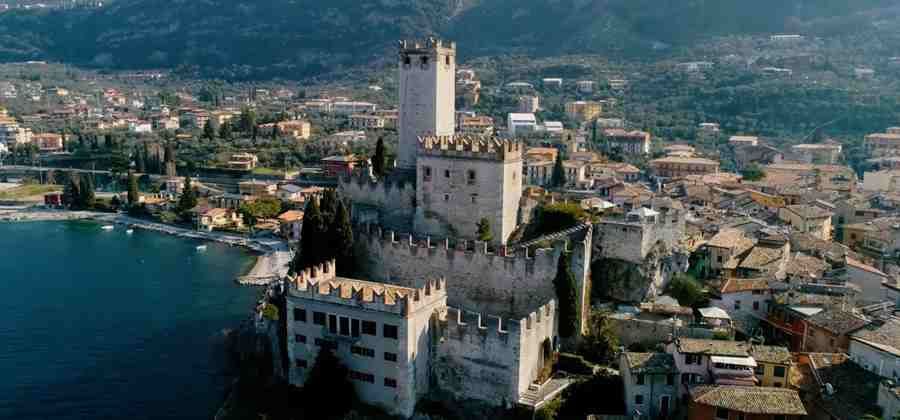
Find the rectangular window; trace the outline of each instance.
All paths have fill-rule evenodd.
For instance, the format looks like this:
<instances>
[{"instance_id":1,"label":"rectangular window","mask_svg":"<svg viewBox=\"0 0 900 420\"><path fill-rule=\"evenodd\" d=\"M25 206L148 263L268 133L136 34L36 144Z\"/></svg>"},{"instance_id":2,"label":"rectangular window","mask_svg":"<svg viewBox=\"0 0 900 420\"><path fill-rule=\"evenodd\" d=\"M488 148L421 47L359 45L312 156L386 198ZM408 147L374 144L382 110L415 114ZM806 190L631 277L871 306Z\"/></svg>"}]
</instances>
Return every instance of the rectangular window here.
<instances>
[{"instance_id":1,"label":"rectangular window","mask_svg":"<svg viewBox=\"0 0 900 420\"><path fill-rule=\"evenodd\" d=\"M314 312L313 315L313 322L315 325L319 325L324 326L326 323L326 314L322 312Z\"/></svg>"},{"instance_id":2,"label":"rectangular window","mask_svg":"<svg viewBox=\"0 0 900 420\"><path fill-rule=\"evenodd\" d=\"M760 308L760 303L758 301L754 301L753 304L753 309L754 311L758 311Z\"/></svg>"},{"instance_id":3,"label":"rectangular window","mask_svg":"<svg viewBox=\"0 0 900 420\"><path fill-rule=\"evenodd\" d=\"M431 167L425 166L423 166L423 175L424 181L428 182L429 181L431 180L432 172Z\"/></svg>"},{"instance_id":4,"label":"rectangular window","mask_svg":"<svg viewBox=\"0 0 900 420\"><path fill-rule=\"evenodd\" d=\"M395 379L389 378L384 378L384 386L392 388L397 388L397 382Z\"/></svg>"},{"instance_id":5,"label":"rectangular window","mask_svg":"<svg viewBox=\"0 0 900 420\"><path fill-rule=\"evenodd\" d=\"M346 317L340 317L339 321L340 333L341 335L346 336L350 336L350 319Z\"/></svg>"},{"instance_id":6,"label":"rectangular window","mask_svg":"<svg viewBox=\"0 0 900 420\"><path fill-rule=\"evenodd\" d=\"M360 335L360 320L356 319L352 319L351 322L351 333L352 337L359 337Z\"/></svg>"},{"instance_id":7,"label":"rectangular window","mask_svg":"<svg viewBox=\"0 0 900 420\"><path fill-rule=\"evenodd\" d=\"M642 374L638 374L636 378L636 384L639 385L644 385L645 381L644 375Z\"/></svg>"},{"instance_id":8,"label":"rectangular window","mask_svg":"<svg viewBox=\"0 0 900 420\"><path fill-rule=\"evenodd\" d=\"M300 359L295 359L295 367L298 368L307 368L308 366L308 364L306 360Z\"/></svg>"},{"instance_id":9,"label":"rectangular window","mask_svg":"<svg viewBox=\"0 0 900 420\"><path fill-rule=\"evenodd\" d=\"M776 366L774 369L774 375L775 377L784 378L786 374L786 368L782 366Z\"/></svg>"},{"instance_id":10,"label":"rectangular window","mask_svg":"<svg viewBox=\"0 0 900 420\"><path fill-rule=\"evenodd\" d=\"M666 383L669 387L670 386L674 385L675 378L674 374L668 374L666 377Z\"/></svg>"},{"instance_id":11,"label":"rectangular window","mask_svg":"<svg viewBox=\"0 0 900 420\"><path fill-rule=\"evenodd\" d=\"M372 374L358 371L350 370L349 373L350 378L357 381L370 383L374 383L374 375Z\"/></svg>"},{"instance_id":12,"label":"rectangular window","mask_svg":"<svg viewBox=\"0 0 900 420\"><path fill-rule=\"evenodd\" d=\"M643 404L644 400L643 395L638 394L636 395L635 396L635 404L639 405Z\"/></svg>"},{"instance_id":13,"label":"rectangular window","mask_svg":"<svg viewBox=\"0 0 900 420\"><path fill-rule=\"evenodd\" d=\"M333 350L337 348L337 342L329 340L324 339L316 338L314 342L316 346L323 347L321 348L331 349Z\"/></svg>"},{"instance_id":14,"label":"rectangular window","mask_svg":"<svg viewBox=\"0 0 900 420\"><path fill-rule=\"evenodd\" d=\"M330 333L335 334L337 333L337 317L338 316L329 314L328 316L329 326L328 324L329 331Z\"/></svg>"},{"instance_id":15,"label":"rectangular window","mask_svg":"<svg viewBox=\"0 0 900 420\"><path fill-rule=\"evenodd\" d=\"M377 335L376 323L372 321L367 321L363 320L361 324L362 330L362 334L371 335Z\"/></svg>"},{"instance_id":16,"label":"rectangular window","mask_svg":"<svg viewBox=\"0 0 900 420\"><path fill-rule=\"evenodd\" d=\"M451 176L451 171L449 170L445 170L444 173L445 178L450 178Z\"/></svg>"},{"instance_id":17,"label":"rectangular window","mask_svg":"<svg viewBox=\"0 0 900 420\"><path fill-rule=\"evenodd\" d=\"M373 358L375 353L373 349L359 346L352 346L351 349L351 353L362 356L366 357L370 357Z\"/></svg>"},{"instance_id":18,"label":"rectangular window","mask_svg":"<svg viewBox=\"0 0 900 420\"><path fill-rule=\"evenodd\" d=\"M739 300L734 302L734 310L740 310L741 306L741 300L740 302Z\"/></svg>"},{"instance_id":19,"label":"rectangular window","mask_svg":"<svg viewBox=\"0 0 900 420\"><path fill-rule=\"evenodd\" d=\"M293 311L293 315L294 321L305 322L306 322L306 313L305 309L298 308L294 308Z\"/></svg>"},{"instance_id":20,"label":"rectangular window","mask_svg":"<svg viewBox=\"0 0 900 420\"><path fill-rule=\"evenodd\" d=\"M763 365L758 365L758 366L754 368L754 373L757 375L764 375L765 373L765 366Z\"/></svg>"},{"instance_id":21,"label":"rectangular window","mask_svg":"<svg viewBox=\"0 0 900 420\"><path fill-rule=\"evenodd\" d=\"M305 343L307 342L306 337L305 335L295 334L295 342L298 343Z\"/></svg>"},{"instance_id":22,"label":"rectangular window","mask_svg":"<svg viewBox=\"0 0 900 420\"><path fill-rule=\"evenodd\" d=\"M723 408L718 408L716 409L716 413L715 415L716 419L728 420L728 410Z\"/></svg>"},{"instance_id":23,"label":"rectangular window","mask_svg":"<svg viewBox=\"0 0 900 420\"><path fill-rule=\"evenodd\" d=\"M393 325L384 324L383 331L383 336L386 338L398 339L398 327Z\"/></svg>"},{"instance_id":24,"label":"rectangular window","mask_svg":"<svg viewBox=\"0 0 900 420\"><path fill-rule=\"evenodd\" d=\"M384 354L384 359L385 361L396 362L397 360L397 355L396 353L386 352Z\"/></svg>"}]
</instances>

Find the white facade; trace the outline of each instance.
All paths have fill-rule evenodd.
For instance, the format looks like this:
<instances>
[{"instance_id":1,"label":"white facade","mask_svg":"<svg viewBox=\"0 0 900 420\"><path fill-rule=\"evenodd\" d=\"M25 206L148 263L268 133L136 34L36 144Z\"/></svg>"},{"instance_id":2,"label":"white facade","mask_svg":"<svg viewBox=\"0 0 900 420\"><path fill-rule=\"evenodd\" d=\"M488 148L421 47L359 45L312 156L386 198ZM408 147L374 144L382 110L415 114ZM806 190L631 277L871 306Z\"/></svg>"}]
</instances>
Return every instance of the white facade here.
<instances>
[{"instance_id":1,"label":"white facade","mask_svg":"<svg viewBox=\"0 0 900 420\"><path fill-rule=\"evenodd\" d=\"M536 116L532 113L509 113L507 119L507 128L509 136L514 136L535 131L537 125Z\"/></svg>"},{"instance_id":2,"label":"white facade","mask_svg":"<svg viewBox=\"0 0 900 420\"><path fill-rule=\"evenodd\" d=\"M432 39L423 42L401 41L399 62L400 88L399 135L398 166L407 169L416 168L417 139L422 135L449 136L455 133L455 96L456 44Z\"/></svg>"}]
</instances>

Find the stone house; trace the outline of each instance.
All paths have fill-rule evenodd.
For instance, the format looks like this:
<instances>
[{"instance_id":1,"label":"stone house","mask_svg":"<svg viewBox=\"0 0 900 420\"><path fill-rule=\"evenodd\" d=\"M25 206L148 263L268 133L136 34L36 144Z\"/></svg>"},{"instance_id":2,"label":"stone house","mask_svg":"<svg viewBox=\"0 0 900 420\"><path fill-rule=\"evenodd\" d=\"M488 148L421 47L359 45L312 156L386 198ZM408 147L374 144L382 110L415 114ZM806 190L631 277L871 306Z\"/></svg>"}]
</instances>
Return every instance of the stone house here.
<instances>
[{"instance_id":1,"label":"stone house","mask_svg":"<svg viewBox=\"0 0 900 420\"><path fill-rule=\"evenodd\" d=\"M278 216L280 235L290 241L299 241L301 235L304 212L299 210L289 210Z\"/></svg>"},{"instance_id":2,"label":"stone house","mask_svg":"<svg viewBox=\"0 0 900 420\"><path fill-rule=\"evenodd\" d=\"M892 318L881 325L876 327L862 329L852 334L850 338L849 352L850 358L860 366L882 377L896 381L900 379L900 319Z\"/></svg>"},{"instance_id":3,"label":"stone house","mask_svg":"<svg viewBox=\"0 0 900 420\"><path fill-rule=\"evenodd\" d=\"M749 353L750 345L742 342L706 339L679 338L667 346L667 352L672 354L679 374L680 393L681 397L687 397L690 388L697 384L744 385L753 386L757 383L754 373L756 363Z\"/></svg>"},{"instance_id":4,"label":"stone house","mask_svg":"<svg viewBox=\"0 0 900 420\"><path fill-rule=\"evenodd\" d=\"M759 382L760 386L780 388L789 386L791 382L791 378L793 366L793 357L789 350L785 347L779 346L753 345L750 349L750 354L756 362L757 366L754 371Z\"/></svg>"},{"instance_id":5,"label":"stone house","mask_svg":"<svg viewBox=\"0 0 900 420\"><path fill-rule=\"evenodd\" d=\"M790 205L780 209L778 216L780 220L791 226L795 230L802 232L811 234L822 239L827 240L831 239L832 233L832 219L833 213L817 206L797 204L798 205Z\"/></svg>"},{"instance_id":6,"label":"stone house","mask_svg":"<svg viewBox=\"0 0 900 420\"><path fill-rule=\"evenodd\" d=\"M746 334L751 334L761 319L765 319L772 299L771 279L767 277L744 279L733 278L727 279L718 292L717 296L709 301L712 305L722 309L729 313L734 321L736 329Z\"/></svg>"},{"instance_id":7,"label":"stone house","mask_svg":"<svg viewBox=\"0 0 900 420\"><path fill-rule=\"evenodd\" d=\"M706 243L705 247L709 256L709 265L712 272L717 273L721 272L732 267L736 267L738 263L754 245L756 241L752 238L746 236L744 232L738 229L730 229L726 228L721 230Z\"/></svg>"},{"instance_id":8,"label":"stone house","mask_svg":"<svg viewBox=\"0 0 900 420\"><path fill-rule=\"evenodd\" d=\"M692 420L785 420L802 419L806 417L807 411L797 391L791 389L781 388L743 386L697 386L691 390L688 418Z\"/></svg>"},{"instance_id":9,"label":"stone house","mask_svg":"<svg viewBox=\"0 0 900 420\"><path fill-rule=\"evenodd\" d=\"M669 417L677 410L679 401L678 396L677 372L673 356L666 353L645 353L623 352L619 358L619 369L624 385L626 415L638 418L656 419Z\"/></svg>"},{"instance_id":10,"label":"stone house","mask_svg":"<svg viewBox=\"0 0 900 420\"><path fill-rule=\"evenodd\" d=\"M859 304L870 304L882 302L888 298L882 285L892 280L891 276L872 266L856 259L849 257L845 257L845 264L840 271L842 275L838 276L840 279L857 286L861 290L858 298Z\"/></svg>"},{"instance_id":11,"label":"stone house","mask_svg":"<svg viewBox=\"0 0 900 420\"><path fill-rule=\"evenodd\" d=\"M800 351L823 353L844 353L848 351L850 343L850 334L868 325L869 321L860 315L853 312L836 308L830 308L819 311L805 320L805 326Z\"/></svg>"},{"instance_id":12,"label":"stone house","mask_svg":"<svg viewBox=\"0 0 900 420\"><path fill-rule=\"evenodd\" d=\"M209 208L207 209L200 209L195 211L195 224L199 230L213 231L215 229L220 229L230 227L235 227L239 228L243 223L241 216L235 210L224 208Z\"/></svg>"}]
</instances>

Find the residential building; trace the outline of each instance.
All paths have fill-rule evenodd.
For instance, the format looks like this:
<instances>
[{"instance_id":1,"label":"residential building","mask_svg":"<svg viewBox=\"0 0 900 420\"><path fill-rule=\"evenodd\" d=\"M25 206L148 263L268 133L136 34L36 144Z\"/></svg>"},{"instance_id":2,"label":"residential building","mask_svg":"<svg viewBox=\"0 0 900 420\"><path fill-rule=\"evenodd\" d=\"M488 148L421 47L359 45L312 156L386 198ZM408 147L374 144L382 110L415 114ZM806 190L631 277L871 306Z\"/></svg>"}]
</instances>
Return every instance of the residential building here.
<instances>
[{"instance_id":1,"label":"residential building","mask_svg":"<svg viewBox=\"0 0 900 420\"><path fill-rule=\"evenodd\" d=\"M249 171L255 169L258 164L259 160L257 156L250 153L243 152L241 153L236 153L232 154L229 160L228 165L230 169Z\"/></svg>"},{"instance_id":2,"label":"residential building","mask_svg":"<svg viewBox=\"0 0 900 420\"><path fill-rule=\"evenodd\" d=\"M576 88L578 92L588 94L593 93L596 83L593 81L582 80L576 82Z\"/></svg>"},{"instance_id":3,"label":"residential building","mask_svg":"<svg viewBox=\"0 0 900 420\"><path fill-rule=\"evenodd\" d=\"M465 116L460 118L458 126L458 130L461 134L485 136L494 136L494 123L493 118L486 116Z\"/></svg>"},{"instance_id":4,"label":"residential building","mask_svg":"<svg viewBox=\"0 0 900 420\"><path fill-rule=\"evenodd\" d=\"M850 338L849 351L850 358L860 366L882 377L896 381L900 380L900 319L892 317L880 325L864 328L852 334Z\"/></svg>"},{"instance_id":5,"label":"residential building","mask_svg":"<svg viewBox=\"0 0 900 420\"><path fill-rule=\"evenodd\" d=\"M900 155L900 132L888 132L886 133L875 133L867 135L864 140L864 145L870 156L876 158L881 157L896 156Z\"/></svg>"},{"instance_id":6,"label":"residential building","mask_svg":"<svg viewBox=\"0 0 900 420\"><path fill-rule=\"evenodd\" d=\"M598 118L594 120L598 129L625 129L625 121L621 118Z\"/></svg>"},{"instance_id":7,"label":"residential building","mask_svg":"<svg viewBox=\"0 0 900 420\"><path fill-rule=\"evenodd\" d=\"M679 63L675 66L678 70L689 73L696 73L702 71L710 70L714 67L714 63L705 61L698 61L694 62L687 62Z\"/></svg>"},{"instance_id":8,"label":"residential building","mask_svg":"<svg viewBox=\"0 0 900 420\"><path fill-rule=\"evenodd\" d=\"M234 209L220 208L198 209L195 214L195 224L199 230L211 231L224 228L233 227L238 228L242 226L242 218Z\"/></svg>"},{"instance_id":9,"label":"residential building","mask_svg":"<svg viewBox=\"0 0 900 420\"><path fill-rule=\"evenodd\" d=\"M677 369L680 374L680 396L686 396L693 385L700 384L739 385L755 386L757 382L754 371L757 365L755 361L749 354L750 345L742 342L708 339L679 338L667 346L667 352L673 355Z\"/></svg>"},{"instance_id":10,"label":"residential building","mask_svg":"<svg viewBox=\"0 0 900 420\"><path fill-rule=\"evenodd\" d=\"M540 98L535 95L526 95L518 97L517 113L536 113L540 108Z\"/></svg>"},{"instance_id":11,"label":"residential building","mask_svg":"<svg viewBox=\"0 0 900 420\"><path fill-rule=\"evenodd\" d=\"M574 101L565 103L565 114L576 121L588 121L601 115L602 107L600 103L593 101Z\"/></svg>"},{"instance_id":12,"label":"residential building","mask_svg":"<svg viewBox=\"0 0 900 420\"><path fill-rule=\"evenodd\" d=\"M645 353L623 352L619 358L619 369L624 385L624 390L626 413L629 417L654 419L670 417L677 410L679 402L678 393L677 372L673 355L665 353Z\"/></svg>"},{"instance_id":13,"label":"residential building","mask_svg":"<svg viewBox=\"0 0 900 420\"><path fill-rule=\"evenodd\" d=\"M817 206L801 204L795 204L779 209L778 217L782 221L791 226L794 230L804 233L808 233L816 237L826 240L830 240L832 236L832 218L834 214L832 212Z\"/></svg>"},{"instance_id":14,"label":"residential building","mask_svg":"<svg viewBox=\"0 0 900 420\"><path fill-rule=\"evenodd\" d=\"M891 276L876 268L857 259L847 256L845 259L845 263L836 277L859 288L859 294L857 297L857 302L862 305L884 302L887 298L885 291L882 285L893 280Z\"/></svg>"},{"instance_id":15,"label":"residential building","mask_svg":"<svg viewBox=\"0 0 900 420\"><path fill-rule=\"evenodd\" d=\"M258 180L248 180L246 181L242 181L238 183L239 190L239 194L252 196L256 197L271 196L275 195L277 188L277 184L270 182Z\"/></svg>"},{"instance_id":16,"label":"residential building","mask_svg":"<svg viewBox=\"0 0 900 420\"><path fill-rule=\"evenodd\" d=\"M893 192L900 192L900 170L891 168L892 169L887 169L872 171L867 171L864 173L862 186L863 190L868 191Z\"/></svg>"},{"instance_id":17,"label":"residential building","mask_svg":"<svg viewBox=\"0 0 900 420\"><path fill-rule=\"evenodd\" d=\"M688 418L692 420L783 420L804 419L808 413L798 392L793 389L765 387L743 386L712 386L702 385L691 389L688 413Z\"/></svg>"},{"instance_id":18,"label":"residential building","mask_svg":"<svg viewBox=\"0 0 900 420\"><path fill-rule=\"evenodd\" d=\"M817 312L806 319L801 346L801 351L820 353L846 353L850 345L850 335L868 325L869 321L862 316L850 310L845 310L838 308L827 308Z\"/></svg>"},{"instance_id":19,"label":"residential building","mask_svg":"<svg viewBox=\"0 0 900 420\"><path fill-rule=\"evenodd\" d=\"M297 141L304 140L308 140L311 136L311 125L309 121L303 120L288 120L279 122L277 124L280 136L292 139ZM268 133L271 134L271 128L268 128ZM260 127L265 127L269 124L265 124ZM267 132L264 128L263 133Z\"/></svg>"},{"instance_id":20,"label":"residential building","mask_svg":"<svg viewBox=\"0 0 900 420\"><path fill-rule=\"evenodd\" d=\"M359 167L366 166L368 160L362 157L352 154L340 155L330 156L322 159L324 167L324 174L328 177L340 177L349 176L353 171Z\"/></svg>"},{"instance_id":21,"label":"residential building","mask_svg":"<svg viewBox=\"0 0 900 420\"><path fill-rule=\"evenodd\" d=\"M535 131L537 126L537 121L535 115L532 113L509 113L507 119L507 131L510 136L515 136L527 134Z\"/></svg>"},{"instance_id":22,"label":"residential building","mask_svg":"<svg viewBox=\"0 0 900 420\"><path fill-rule=\"evenodd\" d=\"M765 319L769 309L769 305L772 299L772 293L769 279L765 277L748 279L732 278L727 278L723 286L719 289L718 294L710 303L715 306L724 310L729 314L736 324L735 329L749 336L761 320ZM719 248L709 248L711 249L722 250Z\"/></svg>"},{"instance_id":23,"label":"residential building","mask_svg":"<svg viewBox=\"0 0 900 420\"><path fill-rule=\"evenodd\" d=\"M376 111L377 105L372 103L359 101L337 101L332 104L332 113L340 115L349 115L356 114L373 113Z\"/></svg>"},{"instance_id":24,"label":"residential building","mask_svg":"<svg viewBox=\"0 0 900 420\"><path fill-rule=\"evenodd\" d=\"M600 176L614 177L626 182L636 182L640 179L641 173L640 169L633 165L625 163L613 162L607 163L592 163L592 172L595 177Z\"/></svg>"},{"instance_id":25,"label":"residential building","mask_svg":"<svg viewBox=\"0 0 900 420\"><path fill-rule=\"evenodd\" d=\"M278 216L280 235L290 241L299 241L301 235L304 212L300 210L289 210Z\"/></svg>"},{"instance_id":26,"label":"residential building","mask_svg":"<svg viewBox=\"0 0 900 420\"><path fill-rule=\"evenodd\" d=\"M605 129L603 134L610 150L613 151L618 150L627 155L646 155L650 153L651 139L650 133L639 131L627 131L623 129Z\"/></svg>"},{"instance_id":27,"label":"residential building","mask_svg":"<svg viewBox=\"0 0 900 420\"><path fill-rule=\"evenodd\" d=\"M737 135L729 137L729 144L733 146L758 146L759 142L759 138L756 136L748 136Z\"/></svg>"},{"instance_id":28,"label":"residential building","mask_svg":"<svg viewBox=\"0 0 900 420\"><path fill-rule=\"evenodd\" d=\"M778 346L757 345L755 344L750 347L750 354L756 362L755 374L760 386L769 387L781 388L790 386L793 366L793 356L786 347Z\"/></svg>"},{"instance_id":29,"label":"residential building","mask_svg":"<svg viewBox=\"0 0 900 420\"><path fill-rule=\"evenodd\" d=\"M61 134L48 133L32 134L32 142L37 145L40 151L45 152L50 152L63 150L65 146L64 138Z\"/></svg>"},{"instance_id":30,"label":"residential building","mask_svg":"<svg viewBox=\"0 0 900 420\"><path fill-rule=\"evenodd\" d=\"M870 415L879 416L879 387L882 379L877 375L860 367L844 353L802 353L797 355L798 363L804 374L793 381L795 386L802 392L804 402L809 413L809 420L858 420Z\"/></svg>"},{"instance_id":31,"label":"residential building","mask_svg":"<svg viewBox=\"0 0 900 420\"><path fill-rule=\"evenodd\" d=\"M558 89L562 88L563 82L563 78L542 78L542 84L543 88Z\"/></svg>"},{"instance_id":32,"label":"residential building","mask_svg":"<svg viewBox=\"0 0 900 420\"><path fill-rule=\"evenodd\" d=\"M838 163L841 157L842 149L842 145L836 141L829 140L824 143L818 144L800 144L791 146L792 158L801 162L819 164L834 164Z\"/></svg>"},{"instance_id":33,"label":"residential building","mask_svg":"<svg viewBox=\"0 0 900 420\"><path fill-rule=\"evenodd\" d=\"M705 246L709 254L709 265L710 269L713 273L717 273L727 270L734 270L743 257L754 247L756 241L750 237L746 236L745 232L738 229L725 228L720 230L707 242ZM739 290L745 287L749 284L742 284Z\"/></svg>"},{"instance_id":34,"label":"residential building","mask_svg":"<svg viewBox=\"0 0 900 420\"><path fill-rule=\"evenodd\" d=\"M690 175L701 175L718 172L719 162L708 159L696 157L668 156L663 158L651 160L649 164L655 175L659 177L672 178L682 177Z\"/></svg>"},{"instance_id":35,"label":"residential building","mask_svg":"<svg viewBox=\"0 0 900 420\"><path fill-rule=\"evenodd\" d=\"M370 114L354 114L350 116L350 127L355 130L368 130L381 129L385 128L385 119L381 116Z\"/></svg>"}]
</instances>

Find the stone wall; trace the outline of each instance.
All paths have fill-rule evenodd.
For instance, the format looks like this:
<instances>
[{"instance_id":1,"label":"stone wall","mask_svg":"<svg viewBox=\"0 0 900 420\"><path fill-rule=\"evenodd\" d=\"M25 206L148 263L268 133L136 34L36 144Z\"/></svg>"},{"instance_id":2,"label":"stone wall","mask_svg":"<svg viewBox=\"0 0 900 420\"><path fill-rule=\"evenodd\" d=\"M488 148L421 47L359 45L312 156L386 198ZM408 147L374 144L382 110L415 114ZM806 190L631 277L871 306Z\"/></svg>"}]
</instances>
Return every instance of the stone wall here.
<instances>
[{"instance_id":1,"label":"stone wall","mask_svg":"<svg viewBox=\"0 0 900 420\"><path fill-rule=\"evenodd\" d=\"M577 281L579 299L585 307L589 278L589 266L591 259L591 237L589 228L581 241L557 241L552 248L535 250L519 249L513 254L502 247L499 254L488 252L486 243L476 241L473 249L468 249L464 243L452 248L448 241L433 242L428 238L415 241L411 235L401 235L372 226L360 226L355 231L355 254L357 258L357 270L367 279L413 287L425 279L443 277L447 279L448 301L452 306L494 314L517 317L531 312L556 297L552 281L556 274L559 255L567 246L571 254L571 270Z\"/></svg>"},{"instance_id":2,"label":"stone wall","mask_svg":"<svg viewBox=\"0 0 900 420\"><path fill-rule=\"evenodd\" d=\"M411 178L407 179L400 177L390 179L384 182L377 182L367 176L355 176L348 178L341 179L338 188L339 192L342 197L350 200L352 204L352 218L355 223L374 223L392 229L403 231L410 230L415 212L416 197L415 180Z\"/></svg>"},{"instance_id":3,"label":"stone wall","mask_svg":"<svg viewBox=\"0 0 900 420\"><path fill-rule=\"evenodd\" d=\"M613 258L634 263L641 263L655 247L661 246L666 249L673 249L684 238L685 222L683 215L677 212L659 214L657 221L628 221L615 219L602 221L594 226L594 248L596 257Z\"/></svg>"}]
</instances>

